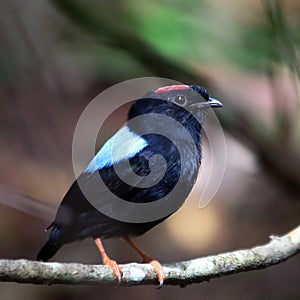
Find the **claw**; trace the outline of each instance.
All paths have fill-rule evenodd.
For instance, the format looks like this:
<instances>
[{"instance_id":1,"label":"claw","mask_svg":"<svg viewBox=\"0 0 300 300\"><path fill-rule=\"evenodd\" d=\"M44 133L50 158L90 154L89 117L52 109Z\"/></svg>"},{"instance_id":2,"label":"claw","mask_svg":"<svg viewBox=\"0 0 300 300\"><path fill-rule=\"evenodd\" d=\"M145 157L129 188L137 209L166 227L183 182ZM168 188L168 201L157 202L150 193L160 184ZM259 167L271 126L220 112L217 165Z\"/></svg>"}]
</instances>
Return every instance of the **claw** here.
<instances>
[{"instance_id":1,"label":"claw","mask_svg":"<svg viewBox=\"0 0 300 300\"><path fill-rule=\"evenodd\" d=\"M159 287L157 288L161 288L163 285L165 277L165 273L164 273L162 265L156 260L155 260L149 256L145 255L143 258L143 263L147 263L151 264L152 267L157 276L157 278L159 282Z\"/></svg>"},{"instance_id":2,"label":"claw","mask_svg":"<svg viewBox=\"0 0 300 300\"><path fill-rule=\"evenodd\" d=\"M157 275L157 276L159 283L159 287L157 288L161 288L163 285L165 277L165 273L164 273L162 265L156 260L152 260L148 262L152 265L153 269Z\"/></svg>"},{"instance_id":3,"label":"claw","mask_svg":"<svg viewBox=\"0 0 300 300\"><path fill-rule=\"evenodd\" d=\"M112 270L114 277L117 281L117 285L118 287L121 283L122 275L122 270L120 266L118 265L116 261L109 258L110 257L105 257L103 260L103 264L109 266Z\"/></svg>"}]
</instances>

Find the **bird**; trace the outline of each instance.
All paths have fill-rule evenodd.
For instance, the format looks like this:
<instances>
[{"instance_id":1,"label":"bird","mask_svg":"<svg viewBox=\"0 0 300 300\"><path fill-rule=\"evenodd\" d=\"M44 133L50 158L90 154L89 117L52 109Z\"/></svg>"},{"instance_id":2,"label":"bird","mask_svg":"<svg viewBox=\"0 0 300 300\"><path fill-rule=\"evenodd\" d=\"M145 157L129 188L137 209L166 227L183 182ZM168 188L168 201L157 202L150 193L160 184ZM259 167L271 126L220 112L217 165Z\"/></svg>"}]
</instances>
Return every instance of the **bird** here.
<instances>
[{"instance_id":1,"label":"bird","mask_svg":"<svg viewBox=\"0 0 300 300\"><path fill-rule=\"evenodd\" d=\"M209 108L215 108L224 106L220 101L210 96L206 89L198 85L191 85L180 84L164 86L150 91L140 98L134 101L130 107L127 116L127 122L103 145L85 169L74 182L65 195L58 209L54 220L47 229L51 229L47 239L37 256L37 261L49 261L64 244L87 238L93 238L101 255L103 264L111 268L115 279L120 285L122 277L122 270L115 260L111 259L107 254L101 240L116 237L123 238L141 256L144 263L150 263L157 277L159 285L162 286L165 278L163 268L159 261L146 254L132 241L132 237L140 236L162 222L179 209L190 193L196 181L201 163L201 131ZM156 203L150 214L163 214L144 221L129 221L134 218L150 211L147 205ZM125 206L119 207L117 202L113 201L114 196L122 199L133 207L132 211ZM88 194L97 199L104 202L100 208L88 198ZM145 117L150 115L156 117L153 122ZM165 210L160 202L164 197L166 205ZM162 175L157 170L162 166L164 171ZM126 178L133 179L133 183L127 183ZM122 171L123 177L118 174L117 169ZM105 188L99 182L99 177L103 181ZM178 186L176 193L171 192Z\"/></svg>"}]
</instances>

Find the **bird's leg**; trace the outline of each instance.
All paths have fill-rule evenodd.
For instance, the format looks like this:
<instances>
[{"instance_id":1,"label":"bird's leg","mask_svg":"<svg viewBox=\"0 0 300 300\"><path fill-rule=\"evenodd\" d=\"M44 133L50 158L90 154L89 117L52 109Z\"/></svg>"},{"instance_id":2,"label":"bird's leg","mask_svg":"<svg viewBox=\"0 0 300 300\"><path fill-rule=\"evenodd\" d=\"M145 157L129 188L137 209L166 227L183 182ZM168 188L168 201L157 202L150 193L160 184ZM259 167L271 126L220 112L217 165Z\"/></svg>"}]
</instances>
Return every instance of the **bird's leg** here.
<instances>
[{"instance_id":1,"label":"bird's leg","mask_svg":"<svg viewBox=\"0 0 300 300\"><path fill-rule=\"evenodd\" d=\"M121 267L119 266L115 260L110 259L106 253L100 238L95 238L94 240L100 252L102 259L103 264L108 266L112 269L114 277L118 282L119 285L121 283L122 271Z\"/></svg>"},{"instance_id":2,"label":"bird's leg","mask_svg":"<svg viewBox=\"0 0 300 300\"><path fill-rule=\"evenodd\" d=\"M143 263L147 263L151 264L157 276L159 283L160 287L162 287L165 277L165 276L162 265L156 260L152 258L143 252L130 238L126 237L127 238L124 238L134 250L136 250L143 260Z\"/></svg>"}]
</instances>

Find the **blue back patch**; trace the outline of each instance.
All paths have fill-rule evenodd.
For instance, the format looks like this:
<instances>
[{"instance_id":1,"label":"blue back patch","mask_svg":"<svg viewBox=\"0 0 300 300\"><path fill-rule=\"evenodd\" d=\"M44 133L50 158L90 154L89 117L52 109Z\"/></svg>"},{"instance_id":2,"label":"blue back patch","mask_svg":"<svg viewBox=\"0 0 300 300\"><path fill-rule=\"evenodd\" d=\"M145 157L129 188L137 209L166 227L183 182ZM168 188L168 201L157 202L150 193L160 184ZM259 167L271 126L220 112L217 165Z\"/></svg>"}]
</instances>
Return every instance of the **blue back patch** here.
<instances>
[{"instance_id":1,"label":"blue back patch","mask_svg":"<svg viewBox=\"0 0 300 300\"><path fill-rule=\"evenodd\" d=\"M84 173L92 173L105 167L109 167L116 163L133 157L148 145L146 140L138 135L132 131L126 126L124 126L109 139L103 146L92 160L84 171Z\"/></svg>"}]
</instances>

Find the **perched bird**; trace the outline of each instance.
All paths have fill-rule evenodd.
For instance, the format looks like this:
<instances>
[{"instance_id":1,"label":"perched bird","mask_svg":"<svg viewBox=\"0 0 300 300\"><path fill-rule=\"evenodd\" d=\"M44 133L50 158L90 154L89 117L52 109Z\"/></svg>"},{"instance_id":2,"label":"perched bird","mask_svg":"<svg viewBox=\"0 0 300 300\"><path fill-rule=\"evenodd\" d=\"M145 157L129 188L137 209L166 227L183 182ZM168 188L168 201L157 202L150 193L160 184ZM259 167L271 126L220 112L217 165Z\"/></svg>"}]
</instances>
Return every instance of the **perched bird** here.
<instances>
[{"instance_id":1,"label":"perched bird","mask_svg":"<svg viewBox=\"0 0 300 300\"><path fill-rule=\"evenodd\" d=\"M163 285L164 273L161 264L144 253L132 242L131 237L143 234L164 220L178 209L186 199L194 185L197 177L201 161L201 131L208 109L222 106L221 102L209 96L207 90L199 86L191 85L173 85L163 87L149 92L139 99L135 101L129 109L127 123L105 143L88 166L72 185L64 197L53 222L48 228L52 228L47 240L37 256L37 260L48 261L64 244L90 237L93 238L101 254L103 263L111 267L116 280L120 283L122 275L122 271L115 261L109 258L104 249L101 238L122 237L141 255L143 261L152 265L157 275L160 285ZM164 197L167 209L165 215L154 216L152 220L132 222L112 217L116 213L130 220L130 216L142 215L149 208L140 204L159 203L153 213L162 213L160 201ZM133 205L133 212L119 207L110 198L110 193ZM85 189L96 198L106 200L103 205L108 214L88 199ZM131 178L132 171L136 176L135 183L129 184L124 178ZM151 114L158 117L155 122L150 122L145 116ZM107 189L98 188L99 174ZM156 174L157 167L164 166L164 172L163 176ZM124 177L118 175L117 169L121 169ZM179 186L175 194L171 193L175 186ZM146 187L141 186L146 178L148 182ZM180 127L185 129L187 133L183 134ZM173 127L175 123L179 124L178 128ZM151 164L157 165L155 169Z\"/></svg>"}]
</instances>

